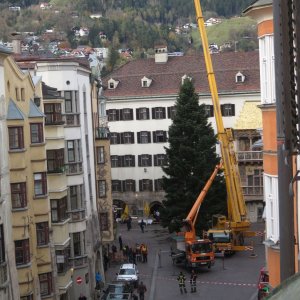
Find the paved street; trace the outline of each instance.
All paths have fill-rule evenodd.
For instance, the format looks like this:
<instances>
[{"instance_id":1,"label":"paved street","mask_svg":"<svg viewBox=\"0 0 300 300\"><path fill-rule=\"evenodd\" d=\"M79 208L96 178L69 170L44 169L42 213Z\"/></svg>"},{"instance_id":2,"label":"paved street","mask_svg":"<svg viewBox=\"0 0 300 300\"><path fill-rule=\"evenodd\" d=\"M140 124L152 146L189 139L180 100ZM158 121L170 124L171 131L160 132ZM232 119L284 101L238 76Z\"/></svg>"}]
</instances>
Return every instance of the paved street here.
<instances>
[{"instance_id":1,"label":"paved street","mask_svg":"<svg viewBox=\"0 0 300 300\"><path fill-rule=\"evenodd\" d=\"M145 233L142 233L137 223L133 222L131 231L128 232L125 224L119 224L118 232L122 235L124 245L135 246L135 243L146 243L148 246L148 263L138 263L138 267L140 278L147 286L146 300L166 300L170 299L175 300L184 298L192 300L194 299L221 300L225 299L238 300L252 300L257 299L256 286L260 268L265 264L264 245L261 245L261 238L255 238L255 251L256 257L252 257L250 252L243 252L237 253L231 257L226 258L223 265L223 258L216 258L216 264L209 270L205 268L198 273L197 284L197 293L190 294L189 275L188 271L178 266L173 266L169 255L170 245L168 239L169 235L167 231L158 225L148 225L145 229ZM185 273L187 280L186 285L189 292L185 295L181 295L177 283L177 275L181 270ZM107 282L114 280L117 271L121 263L112 263L105 275ZM157 255L158 249L161 249L161 267ZM259 224L257 229L262 229L263 224ZM114 243L118 246L118 242Z\"/></svg>"}]
</instances>

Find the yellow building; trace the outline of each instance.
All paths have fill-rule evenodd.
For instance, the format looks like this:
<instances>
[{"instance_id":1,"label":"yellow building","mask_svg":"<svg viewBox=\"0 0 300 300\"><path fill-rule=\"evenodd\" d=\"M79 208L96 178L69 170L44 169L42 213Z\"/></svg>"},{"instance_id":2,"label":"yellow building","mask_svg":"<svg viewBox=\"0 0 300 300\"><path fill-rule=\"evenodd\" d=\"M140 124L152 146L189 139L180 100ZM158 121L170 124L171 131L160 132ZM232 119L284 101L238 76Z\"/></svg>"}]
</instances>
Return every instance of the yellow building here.
<instances>
[{"instance_id":1,"label":"yellow building","mask_svg":"<svg viewBox=\"0 0 300 300\"><path fill-rule=\"evenodd\" d=\"M31 76L20 71L12 58L8 57L4 62L4 78L5 92L6 116L8 139L9 164L11 197L12 225L12 238L14 242L14 250L21 300L36 299L54 299L53 274L50 246L50 210L48 194L45 137L44 130L44 114L35 103L41 103L42 98L41 80L33 81Z\"/></svg>"}]
</instances>

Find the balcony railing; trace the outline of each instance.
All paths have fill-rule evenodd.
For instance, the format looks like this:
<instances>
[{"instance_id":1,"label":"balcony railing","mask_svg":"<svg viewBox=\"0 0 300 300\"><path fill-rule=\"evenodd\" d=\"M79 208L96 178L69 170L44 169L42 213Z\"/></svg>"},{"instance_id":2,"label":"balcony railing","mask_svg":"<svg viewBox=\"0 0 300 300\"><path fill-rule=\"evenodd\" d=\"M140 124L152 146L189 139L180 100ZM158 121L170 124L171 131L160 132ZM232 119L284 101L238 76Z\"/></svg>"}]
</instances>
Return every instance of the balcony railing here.
<instances>
[{"instance_id":1,"label":"balcony railing","mask_svg":"<svg viewBox=\"0 0 300 300\"><path fill-rule=\"evenodd\" d=\"M69 258L70 266L73 267L77 267L82 266L86 264L87 264L87 255L82 255L84 256L78 256Z\"/></svg>"},{"instance_id":2,"label":"balcony railing","mask_svg":"<svg viewBox=\"0 0 300 300\"><path fill-rule=\"evenodd\" d=\"M64 122L63 117L61 113L46 113L46 116L45 125L61 125L65 123L65 120Z\"/></svg>"},{"instance_id":3,"label":"balcony railing","mask_svg":"<svg viewBox=\"0 0 300 300\"><path fill-rule=\"evenodd\" d=\"M5 286L6 283L8 279L7 272L7 266L6 262L0 264L0 288L4 286Z\"/></svg>"},{"instance_id":4,"label":"balcony railing","mask_svg":"<svg viewBox=\"0 0 300 300\"><path fill-rule=\"evenodd\" d=\"M68 175L80 173L82 172L82 163L80 162L76 162L74 163L69 163L65 165L66 174Z\"/></svg>"},{"instance_id":5,"label":"balcony railing","mask_svg":"<svg viewBox=\"0 0 300 300\"><path fill-rule=\"evenodd\" d=\"M74 114L66 114L65 113L64 118L66 125L67 126L80 126L80 114L78 113Z\"/></svg>"},{"instance_id":6,"label":"balcony railing","mask_svg":"<svg viewBox=\"0 0 300 300\"><path fill-rule=\"evenodd\" d=\"M95 128L95 135L96 139L108 139L109 137L109 129L106 127L99 127Z\"/></svg>"},{"instance_id":7,"label":"balcony railing","mask_svg":"<svg viewBox=\"0 0 300 300\"><path fill-rule=\"evenodd\" d=\"M244 186L242 187L243 191L243 194L246 196L263 196L263 186Z\"/></svg>"},{"instance_id":8,"label":"balcony railing","mask_svg":"<svg viewBox=\"0 0 300 300\"><path fill-rule=\"evenodd\" d=\"M75 222L80 221L85 219L85 209L83 208L79 208L81 209L77 209L71 210L67 212L69 215L71 219L70 222Z\"/></svg>"},{"instance_id":9,"label":"balcony railing","mask_svg":"<svg viewBox=\"0 0 300 300\"><path fill-rule=\"evenodd\" d=\"M261 151L238 151L237 154L237 160L240 162L254 162L261 161L262 163L263 157L263 152Z\"/></svg>"}]
</instances>

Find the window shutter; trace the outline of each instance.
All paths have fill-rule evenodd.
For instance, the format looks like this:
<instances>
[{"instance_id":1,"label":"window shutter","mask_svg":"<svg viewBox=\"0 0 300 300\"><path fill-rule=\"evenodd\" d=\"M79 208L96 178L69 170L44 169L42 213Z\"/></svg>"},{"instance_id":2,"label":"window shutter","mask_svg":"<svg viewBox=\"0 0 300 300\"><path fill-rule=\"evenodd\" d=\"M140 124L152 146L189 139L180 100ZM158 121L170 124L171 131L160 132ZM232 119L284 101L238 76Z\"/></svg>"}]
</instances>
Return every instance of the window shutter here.
<instances>
[{"instance_id":1,"label":"window shutter","mask_svg":"<svg viewBox=\"0 0 300 300\"><path fill-rule=\"evenodd\" d=\"M167 118L166 117L166 109L167 108L163 107L163 119Z\"/></svg>"},{"instance_id":2,"label":"window shutter","mask_svg":"<svg viewBox=\"0 0 300 300\"><path fill-rule=\"evenodd\" d=\"M148 155L148 166L152 166L152 155Z\"/></svg>"},{"instance_id":3,"label":"window shutter","mask_svg":"<svg viewBox=\"0 0 300 300\"><path fill-rule=\"evenodd\" d=\"M121 142L121 140L120 133L116 133L117 137L117 144L120 144Z\"/></svg>"},{"instance_id":4,"label":"window shutter","mask_svg":"<svg viewBox=\"0 0 300 300\"><path fill-rule=\"evenodd\" d=\"M137 132L137 139L138 143L141 143L141 138L140 137L141 133L139 132Z\"/></svg>"},{"instance_id":5,"label":"window shutter","mask_svg":"<svg viewBox=\"0 0 300 300\"><path fill-rule=\"evenodd\" d=\"M133 120L133 109L130 109L130 120Z\"/></svg>"},{"instance_id":6,"label":"window shutter","mask_svg":"<svg viewBox=\"0 0 300 300\"><path fill-rule=\"evenodd\" d=\"M154 155L154 166L157 166L158 165L157 160L157 155Z\"/></svg>"},{"instance_id":7,"label":"window shutter","mask_svg":"<svg viewBox=\"0 0 300 300\"><path fill-rule=\"evenodd\" d=\"M120 133L120 144L124 144L124 133Z\"/></svg>"},{"instance_id":8,"label":"window shutter","mask_svg":"<svg viewBox=\"0 0 300 300\"><path fill-rule=\"evenodd\" d=\"M139 109L138 107L136 110L136 119L139 120L140 120Z\"/></svg>"},{"instance_id":9,"label":"window shutter","mask_svg":"<svg viewBox=\"0 0 300 300\"><path fill-rule=\"evenodd\" d=\"M134 144L135 143L134 138L134 132L131 132L131 143Z\"/></svg>"},{"instance_id":10,"label":"window shutter","mask_svg":"<svg viewBox=\"0 0 300 300\"><path fill-rule=\"evenodd\" d=\"M213 105L210 105L210 116L213 117L214 115L214 109Z\"/></svg>"},{"instance_id":11,"label":"window shutter","mask_svg":"<svg viewBox=\"0 0 300 300\"><path fill-rule=\"evenodd\" d=\"M119 111L119 120L123 120L123 109L122 109L120 110Z\"/></svg>"},{"instance_id":12,"label":"window shutter","mask_svg":"<svg viewBox=\"0 0 300 300\"><path fill-rule=\"evenodd\" d=\"M221 105L221 113L223 117L224 115L224 105Z\"/></svg>"},{"instance_id":13,"label":"window shutter","mask_svg":"<svg viewBox=\"0 0 300 300\"><path fill-rule=\"evenodd\" d=\"M151 143L151 132L147 132L148 138L148 143Z\"/></svg>"},{"instance_id":14,"label":"window shutter","mask_svg":"<svg viewBox=\"0 0 300 300\"><path fill-rule=\"evenodd\" d=\"M116 108L116 120L119 121L120 119L120 110L117 110Z\"/></svg>"},{"instance_id":15,"label":"window shutter","mask_svg":"<svg viewBox=\"0 0 300 300\"><path fill-rule=\"evenodd\" d=\"M159 190L158 189L158 181L156 178L154 181L155 191Z\"/></svg>"},{"instance_id":16,"label":"window shutter","mask_svg":"<svg viewBox=\"0 0 300 300\"><path fill-rule=\"evenodd\" d=\"M131 180L134 193L135 191L136 193L136 184L135 180Z\"/></svg>"},{"instance_id":17,"label":"window shutter","mask_svg":"<svg viewBox=\"0 0 300 300\"><path fill-rule=\"evenodd\" d=\"M235 105L233 104L231 104L231 108L232 114L230 115L235 116Z\"/></svg>"},{"instance_id":18,"label":"window shutter","mask_svg":"<svg viewBox=\"0 0 300 300\"><path fill-rule=\"evenodd\" d=\"M149 116L149 108L146 108L147 119L151 118Z\"/></svg>"},{"instance_id":19,"label":"window shutter","mask_svg":"<svg viewBox=\"0 0 300 300\"><path fill-rule=\"evenodd\" d=\"M139 191L143 191L143 183L142 185L143 180L139 180Z\"/></svg>"},{"instance_id":20,"label":"window shutter","mask_svg":"<svg viewBox=\"0 0 300 300\"><path fill-rule=\"evenodd\" d=\"M152 191L153 191L153 181L151 180L149 180L149 190Z\"/></svg>"},{"instance_id":21,"label":"window shutter","mask_svg":"<svg viewBox=\"0 0 300 300\"><path fill-rule=\"evenodd\" d=\"M106 114L108 117L108 121L111 121L110 114L110 110L106 110Z\"/></svg>"},{"instance_id":22,"label":"window shutter","mask_svg":"<svg viewBox=\"0 0 300 300\"><path fill-rule=\"evenodd\" d=\"M122 157L121 156L117 156L118 158L118 167L121 167L121 161Z\"/></svg>"},{"instance_id":23,"label":"window shutter","mask_svg":"<svg viewBox=\"0 0 300 300\"><path fill-rule=\"evenodd\" d=\"M167 107L167 110L168 118L171 119L171 107Z\"/></svg>"},{"instance_id":24,"label":"window shutter","mask_svg":"<svg viewBox=\"0 0 300 300\"><path fill-rule=\"evenodd\" d=\"M141 155L138 155L138 166L141 166Z\"/></svg>"},{"instance_id":25,"label":"window shutter","mask_svg":"<svg viewBox=\"0 0 300 300\"><path fill-rule=\"evenodd\" d=\"M156 143L156 133L157 132L153 131L153 143Z\"/></svg>"},{"instance_id":26,"label":"window shutter","mask_svg":"<svg viewBox=\"0 0 300 300\"><path fill-rule=\"evenodd\" d=\"M167 132L165 131L163 131L164 142L168 141L167 140Z\"/></svg>"},{"instance_id":27,"label":"window shutter","mask_svg":"<svg viewBox=\"0 0 300 300\"><path fill-rule=\"evenodd\" d=\"M126 190L126 180L122 181L122 192L125 192Z\"/></svg>"},{"instance_id":28,"label":"window shutter","mask_svg":"<svg viewBox=\"0 0 300 300\"><path fill-rule=\"evenodd\" d=\"M156 119L155 114L155 109L157 108L152 108L152 119Z\"/></svg>"}]
</instances>

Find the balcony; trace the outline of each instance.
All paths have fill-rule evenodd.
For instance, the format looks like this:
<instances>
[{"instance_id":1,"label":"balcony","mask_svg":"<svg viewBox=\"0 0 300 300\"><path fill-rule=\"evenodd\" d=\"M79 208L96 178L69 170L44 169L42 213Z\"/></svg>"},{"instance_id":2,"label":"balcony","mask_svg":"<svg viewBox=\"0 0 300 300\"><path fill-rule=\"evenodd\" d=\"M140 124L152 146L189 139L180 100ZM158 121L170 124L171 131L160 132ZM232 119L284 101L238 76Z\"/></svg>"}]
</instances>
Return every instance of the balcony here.
<instances>
[{"instance_id":1,"label":"balcony","mask_svg":"<svg viewBox=\"0 0 300 300\"><path fill-rule=\"evenodd\" d=\"M7 270L7 266L6 262L0 264L0 289L6 285L8 278Z\"/></svg>"},{"instance_id":2,"label":"balcony","mask_svg":"<svg viewBox=\"0 0 300 300\"><path fill-rule=\"evenodd\" d=\"M68 213L70 218L71 218L70 222L76 222L81 221L85 219L85 209L83 208L78 208L80 209L76 209L66 212Z\"/></svg>"},{"instance_id":3,"label":"balcony","mask_svg":"<svg viewBox=\"0 0 300 300\"><path fill-rule=\"evenodd\" d=\"M80 126L80 114L78 113L74 114L66 114L64 115L64 119L66 126Z\"/></svg>"},{"instance_id":4,"label":"balcony","mask_svg":"<svg viewBox=\"0 0 300 300\"><path fill-rule=\"evenodd\" d=\"M263 152L261 151L237 151L237 158L238 162L262 162L263 160Z\"/></svg>"},{"instance_id":5,"label":"balcony","mask_svg":"<svg viewBox=\"0 0 300 300\"><path fill-rule=\"evenodd\" d=\"M66 122L63 119L63 117L61 113L46 113L46 116L45 125L62 125Z\"/></svg>"},{"instance_id":6,"label":"balcony","mask_svg":"<svg viewBox=\"0 0 300 300\"><path fill-rule=\"evenodd\" d=\"M69 258L70 266L75 268L78 267L83 266L87 264L87 255L82 255L84 256L78 256L71 258Z\"/></svg>"},{"instance_id":7,"label":"balcony","mask_svg":"<svg viewBox=\"0 0 300 300\"><path fill-rule=\"evenodd\" d=\"M262 197L263 195L263 186L244 186L242 187L243 191L243 195L246 196L258 196Z\"/></svg>"},{"instance_id":8,"label":"balcony","mask_svg":"<svg viewBox=\"0 0 300 300\"><path fill-rule=\"evenodd\" d=\"M82 162L77 162L73 163L69 163L65 165L66 174L69 175L75 174L82 173Z\"/></svg>"},{"instance_id":9,"label":"balcony","mask_svg":"<svg viewBox=\"0 0 300 300\"><path fill-rule=\"evenodd\" d=\"M109 137L109 131L108 127L99 127L95 128L95 138L98 139L108 139Z\"/></svg>"}]
</instances>

